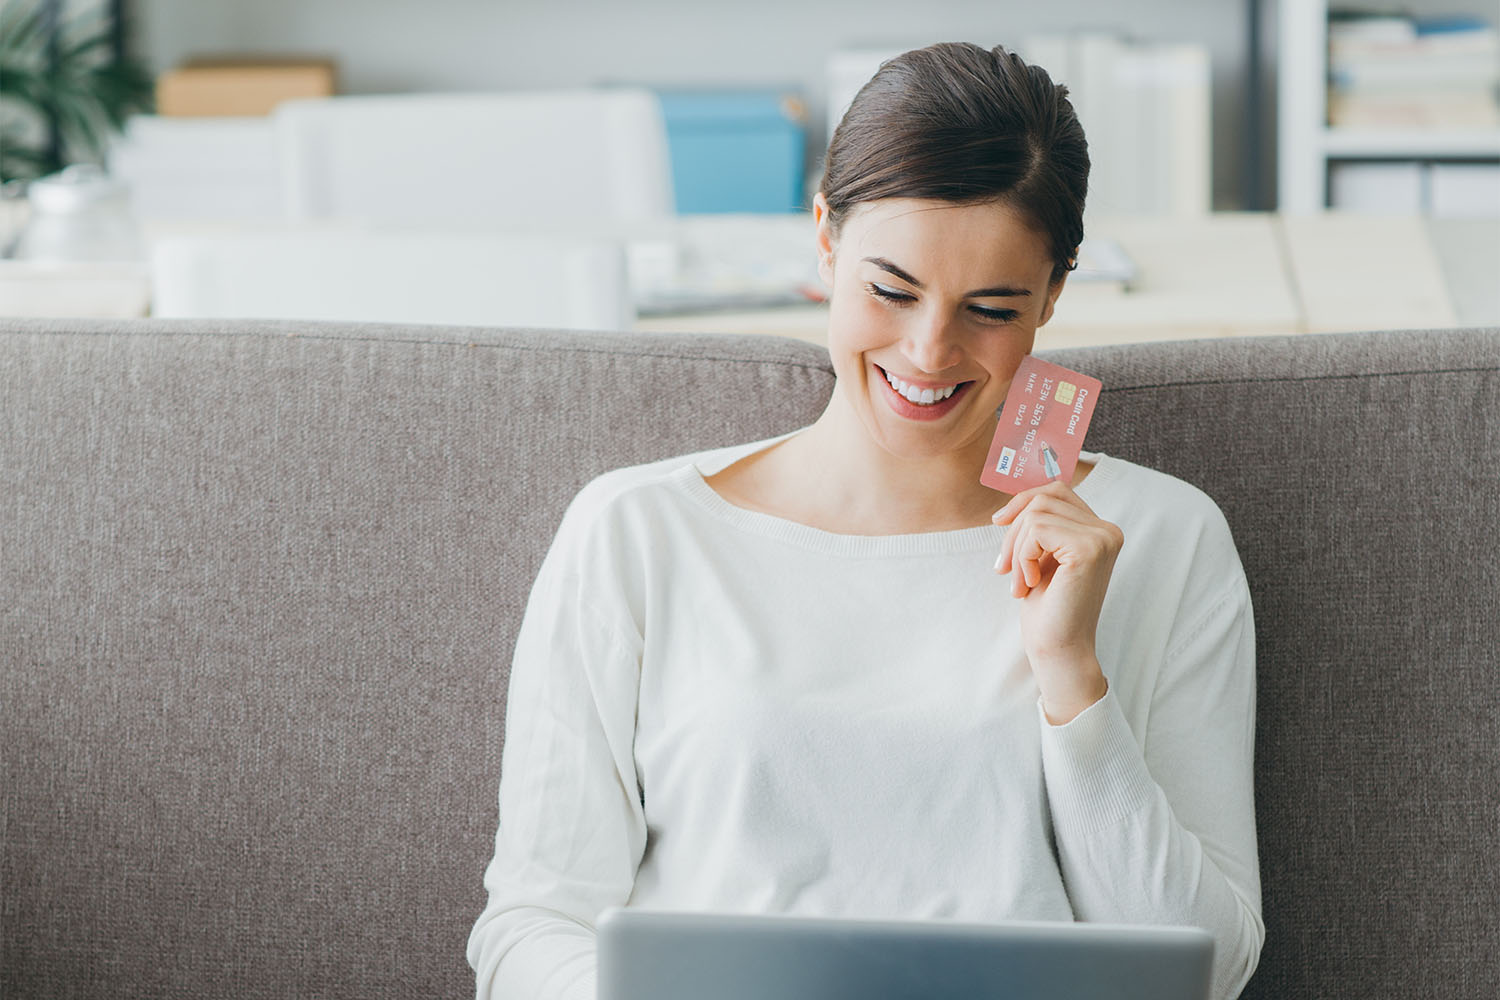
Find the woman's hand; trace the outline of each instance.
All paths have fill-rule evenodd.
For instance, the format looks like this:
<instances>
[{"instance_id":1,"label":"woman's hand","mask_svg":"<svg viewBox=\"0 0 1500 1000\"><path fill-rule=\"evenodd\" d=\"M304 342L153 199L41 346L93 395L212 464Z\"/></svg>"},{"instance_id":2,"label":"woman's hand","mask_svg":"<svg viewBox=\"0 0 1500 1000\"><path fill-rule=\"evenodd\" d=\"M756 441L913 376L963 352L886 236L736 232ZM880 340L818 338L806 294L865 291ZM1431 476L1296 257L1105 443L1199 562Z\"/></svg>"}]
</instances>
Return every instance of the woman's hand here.
<instances>
[{"instance_id":1,"label":"woman's hand","mask_svg":"<svg viewBox=\"0 0 1500 1000\"><path fill-rule=\"evenodd\" d=\"M1104 696L1107 685L1097 658L1095 645L1098 620L1115 560L1124 541L1120 528L1099 518L1065 482L1055 481L1017 494L991 517L995 524L1009 525L995 570L1012 576L1012 595L1022 601L1020 616L1023 642L1043 700L1043 710L1053 724L1063 724Z\"/></svg>"}]
</instances>

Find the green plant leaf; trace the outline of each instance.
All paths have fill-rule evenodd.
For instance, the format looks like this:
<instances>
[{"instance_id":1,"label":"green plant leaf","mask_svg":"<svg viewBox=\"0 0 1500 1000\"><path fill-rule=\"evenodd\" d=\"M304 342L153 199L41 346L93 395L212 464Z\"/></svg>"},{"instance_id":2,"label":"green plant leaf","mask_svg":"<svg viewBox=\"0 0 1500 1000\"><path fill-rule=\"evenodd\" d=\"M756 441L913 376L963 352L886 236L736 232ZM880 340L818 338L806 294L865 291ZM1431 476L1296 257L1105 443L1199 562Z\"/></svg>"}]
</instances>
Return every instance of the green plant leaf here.
<instances>
[{"instance_id":1,"label":"green plant leaf","mask_svg":"<svg viewBox=\"0 0 1500 1000\"><path fill-rule=\"evenodd\" d=\"M0 101L21 114L54 123L63 153L63 162L54 162L45 143L12 131L6 138L0 161L0 181L49 173L76 159L103 160L111 132L122 130L130 114L152 109L154 84L150 73L138 59L115 60L109 17L98 3L58 22L55 53L49 53L48 23L43 5L35 0L7 0L0 9Z\"/></svg>"},{"instance_id":2,"label":"green plant leaf","mask_svg":"<svg viewBox=\"0 0 1500 1000\"><path fill-rule=\"evenodd\" d=\"M39 5L29 8L12 0L4 8L0 8L0 53L41 53L45 46L43 9Z\"/></svg>"}]
</instances>

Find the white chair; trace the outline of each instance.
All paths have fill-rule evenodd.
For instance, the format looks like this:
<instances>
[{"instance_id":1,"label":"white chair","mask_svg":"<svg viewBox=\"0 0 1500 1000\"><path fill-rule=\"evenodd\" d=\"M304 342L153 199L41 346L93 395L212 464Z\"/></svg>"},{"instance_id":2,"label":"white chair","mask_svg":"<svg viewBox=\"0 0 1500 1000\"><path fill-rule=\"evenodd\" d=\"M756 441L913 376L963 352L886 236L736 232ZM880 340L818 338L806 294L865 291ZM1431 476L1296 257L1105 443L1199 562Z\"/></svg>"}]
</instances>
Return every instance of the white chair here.
<instances>
[{"instance_id":1,"label":"white chair","mask_svg":"<svg viewBox=\"0 0 1500 1000\"><path fill-rule=\"evenodd\" d=\"M281 318L614 330L629 329L634 320L621 246L607 241L475 232L407 231L358 227L300 227L287 229L160 237L151 248L153 315L174 317Z\"/></svg>"},{"instance_id":2,"label":"white chair","mask_svg":"<svg viewBox=\"0 0 1500 1000\"><path fill-rule=\"evenodd\" d=\"M286 101L272 114L287 214L291 219L339 219L433 226L471 225L507 227L586 223L606 226L671 216L674 209L665 127L659 101L646 89L625 88L590 91L439 95L353 96Z\"/></svg>"},{"instance_id":3,"label":"white chair","mask_svg":"<svg viewBox=\"0 0 1500 1000\"><path fill-rule=\"evenodd\" d=\"M128 120L123 134L113 138L109 154L109 173L130 187L133 214L145 224L197 221L263 221L276 219L283 210L274 133L269 119L260 117L177 117L138 114Z\"/></svg>"}]
</instances>

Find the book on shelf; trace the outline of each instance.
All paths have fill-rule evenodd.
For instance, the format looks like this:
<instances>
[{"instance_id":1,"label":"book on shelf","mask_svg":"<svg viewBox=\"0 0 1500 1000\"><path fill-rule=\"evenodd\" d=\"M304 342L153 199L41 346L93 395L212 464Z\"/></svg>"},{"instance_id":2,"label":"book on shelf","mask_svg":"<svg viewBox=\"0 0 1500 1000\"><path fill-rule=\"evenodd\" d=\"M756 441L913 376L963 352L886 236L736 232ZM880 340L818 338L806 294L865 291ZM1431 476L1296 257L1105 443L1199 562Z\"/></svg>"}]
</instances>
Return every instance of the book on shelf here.
<instances>
[{"instance_id":1,"label":"book on shelf","mask_svg":"<svg viewBox=\"0 0 1500 1000\"><path fill-rule=\"evenodd\" d=\"M1481 131L1500 127L1500 111L1494 101L1482 94L1415 93L1357 94L1331 93L1328 98L1329 123L1336 128L1361 129L1392 129L1434 131L1444 130Z\"/></svg>"},{"instance_id":2,"label":"book on shelf","mask_svg":"<svg viewBox=\"0 0 1500 1000\"><path fill-rule=\"evenodd\" d=\"M1500 129L1500 34L1489 21L1475 17L1420 18L1397 14L1332 11L1329 20L1328 61L1328 122L1333 127L1423 129Z\"/></svg>"},{"instance_id":3,"label":"book on shelf","mask_svg":"<svg viewBox=\"0 0 1500 1000\"><path fill-rule=\"evenodd\" d=\"M1211 211L1211 68L1208 50L1201 45L1134 40L1107 33L1089 31L1027 37L1021 48L1026 59L1045 68L1054 81L1064 84L1086 134L1092 163L1088 206L1090 214L1146 214L1195 215Z\"/></svg>"},{"instance_id":4,"label":"book on shelf","mask_svg":"<svg viewBox=\"0 0 1500 1000\"><path fill-rule=\"evenodd\" d=\"M1084 31L1026 37L1019 50L1026 60L1045 69L1054 82L1065 84L1088 140L1092 164L1088 205L1089 214L1154 214L1197 215L1212 211L1211 70L1208 48L1195 44L1141 41L1106 32ZM902 47L838 50L827 59L829 136L856 93L886 59L901 53Z\"/></svg>"}]
</instances>

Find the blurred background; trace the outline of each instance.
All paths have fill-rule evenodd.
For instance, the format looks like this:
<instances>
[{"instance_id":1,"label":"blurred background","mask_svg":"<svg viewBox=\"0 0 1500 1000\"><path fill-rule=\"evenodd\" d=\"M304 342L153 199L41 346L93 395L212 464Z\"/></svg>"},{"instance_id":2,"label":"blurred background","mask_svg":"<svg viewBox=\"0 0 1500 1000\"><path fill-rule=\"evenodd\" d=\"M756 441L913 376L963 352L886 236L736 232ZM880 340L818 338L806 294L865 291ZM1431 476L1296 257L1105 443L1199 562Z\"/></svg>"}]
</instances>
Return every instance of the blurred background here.
<instances>
[{"instance_id":1,"label":"blurred background","mask_svg":"<svg viewBox=\"0 0 1500 1000\"><path fill-rule=\"evenodd\" d=\"M1095 162L1081 263L1043 336L1055 345L1329 330L1500 324L1500 47L1495 0L1439 0L1347 6L1301 0L1154 0L1049 4L935 0L921 9L886 0L720 5L682 0L426 0L7 0L0 12L0 315L260 316L591 328L782 333L819 341L824 325L807 211L833 124L883 58L940 40L1012 47L1070 86Z\"/></svg>"}]
</instances>

